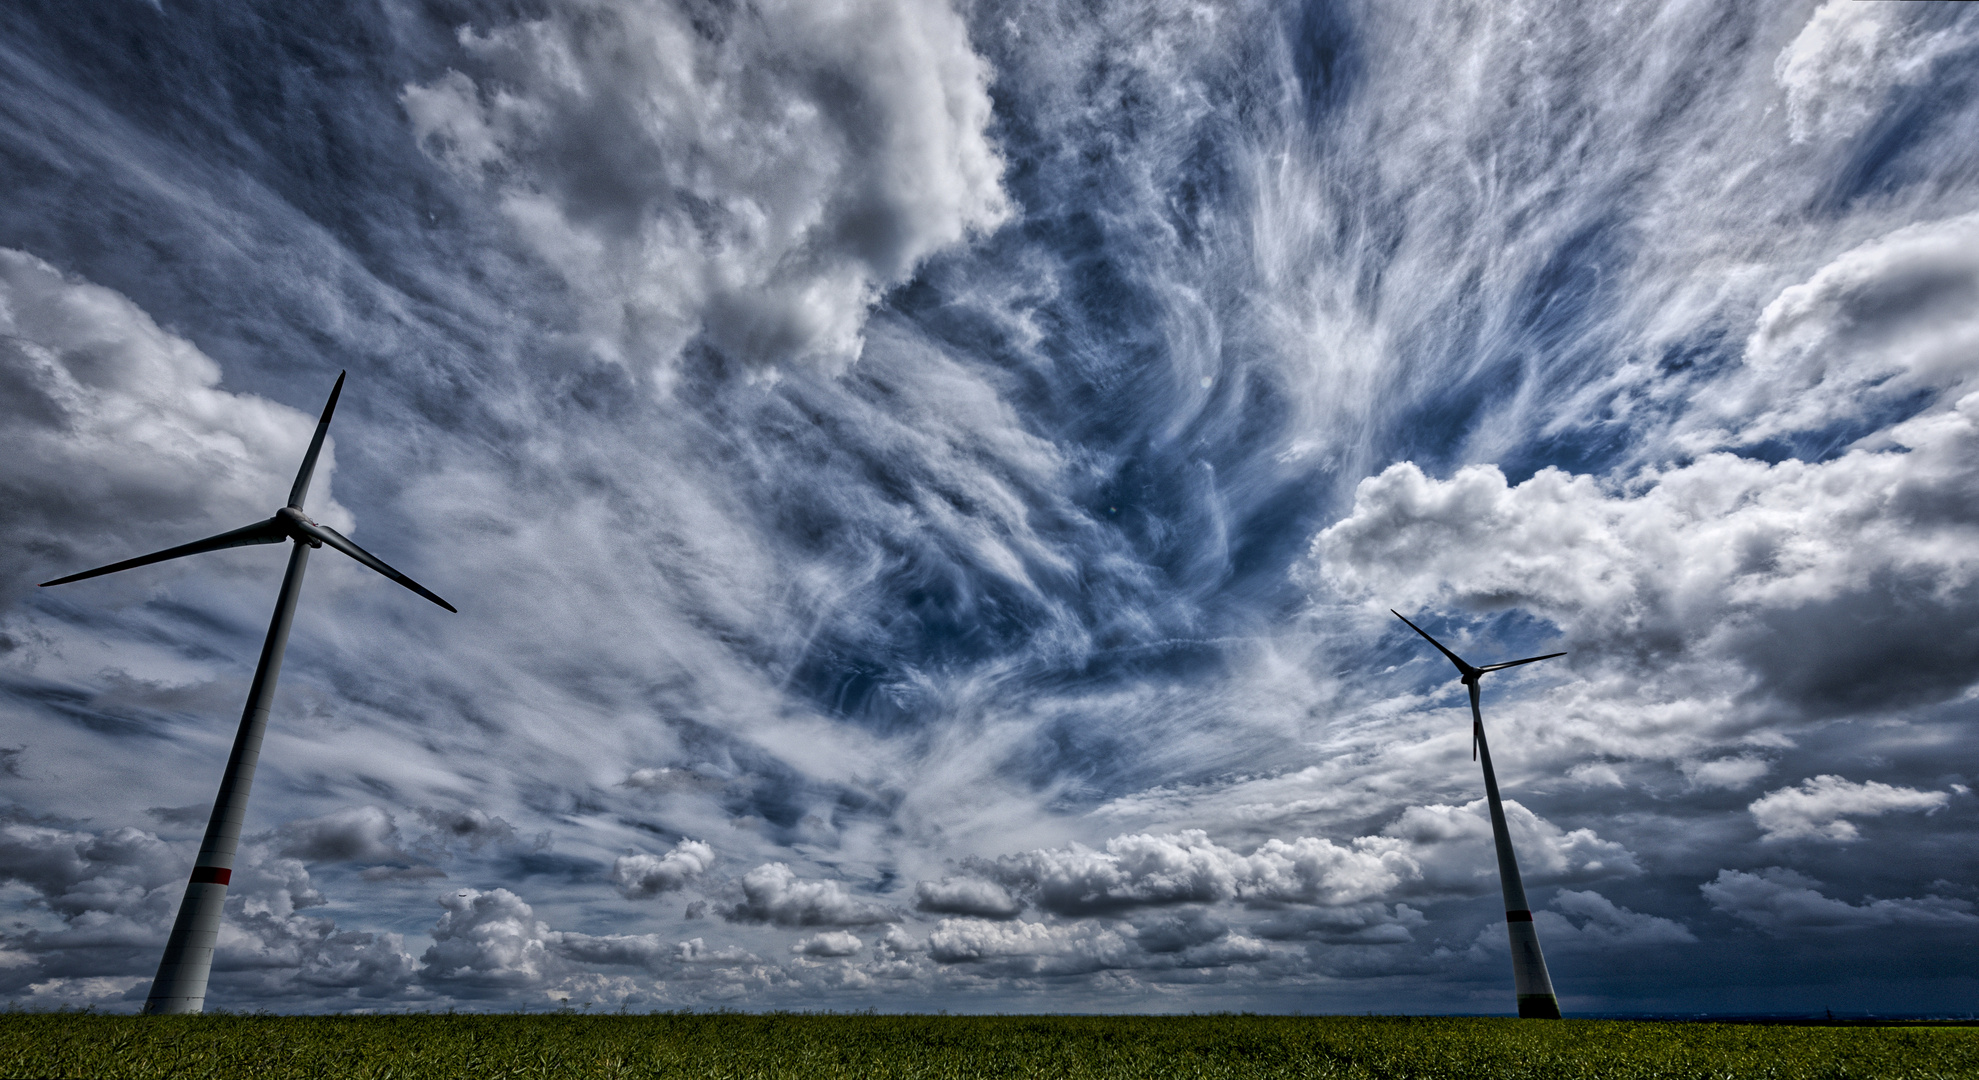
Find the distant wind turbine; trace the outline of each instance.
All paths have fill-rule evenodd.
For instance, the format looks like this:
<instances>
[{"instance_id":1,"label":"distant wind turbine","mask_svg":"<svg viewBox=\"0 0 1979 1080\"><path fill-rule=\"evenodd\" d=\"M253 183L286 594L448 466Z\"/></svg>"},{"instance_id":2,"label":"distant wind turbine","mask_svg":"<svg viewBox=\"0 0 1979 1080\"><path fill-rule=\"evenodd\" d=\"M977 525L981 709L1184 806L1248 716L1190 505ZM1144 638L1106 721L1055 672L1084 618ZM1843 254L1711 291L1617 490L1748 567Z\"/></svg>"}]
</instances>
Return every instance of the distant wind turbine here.
<instances>
[{"instance_id":1,"label":"distant wind turbine","mask_svg":"<svg viewBox=\"0 0 1979 1080\"><path fill-rule=\"evenodd\" d=\"M307 518L301 510L346 374L340 373L316 428L286 505L265 521L193 542L43 583L45 588L200 553L243 546L294 542L279 597L252 682L247 703L195 865L143 1012L154 1016L201 1012L247 802L310 549L328 545L453 613L458 609L336 532Z\"/></svg>"},{"instance_id":2,"label":"distant wind turbine","mask_svg":"<svg viewBox=\"0 0 1979 1080\"><path fill-rule=\"evenodd\" d=\"M1482 666L1472 666L1392 608L1391 612L1445 655L1459 669L1462 683L1468 688L1473 721L1473 759L1481 761L1506 913L1520 1018L1558 1019L1561 1015L1543 956L1510 838L1481 718L1479 679L1487 673L1565 655L1556 653Z\"/></svg>"}]
</instances>

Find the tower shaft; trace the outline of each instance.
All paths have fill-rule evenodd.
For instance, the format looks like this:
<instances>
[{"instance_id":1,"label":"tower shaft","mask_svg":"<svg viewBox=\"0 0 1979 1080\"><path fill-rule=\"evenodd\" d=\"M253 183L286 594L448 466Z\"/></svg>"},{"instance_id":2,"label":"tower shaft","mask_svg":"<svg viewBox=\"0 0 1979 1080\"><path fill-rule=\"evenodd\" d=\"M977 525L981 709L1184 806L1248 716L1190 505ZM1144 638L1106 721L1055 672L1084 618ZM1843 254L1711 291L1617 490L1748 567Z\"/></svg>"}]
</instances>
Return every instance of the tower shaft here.
<instances>
[{"instance_id":1,"label":"tower shaft","mask_svg":"<svg viewBox=\"0 0 1979 1080\"><path fill-rule=\"evenodd\" d=\"M1474 737L1483 773L1505 908L1519 1017L1560 1019L1560 1010L1536 932L1511 840L1481 719L1477 712L1479 690L1474 680L1468 683L1474 712Z\"/></svg>"},{"instance_id":2,"label":"tower shaft","mask_svg":"<svg viewBox=\"0 0 1979 1080\"><path fill-rule=\"evenodd\" d=\"M312 544L296 540L292 549L276 606L252 682L248 699L193 870L143 1012L152 1016L201 1013L249 795L270 714L282 662Z\"/></svg>"}]
</instances>

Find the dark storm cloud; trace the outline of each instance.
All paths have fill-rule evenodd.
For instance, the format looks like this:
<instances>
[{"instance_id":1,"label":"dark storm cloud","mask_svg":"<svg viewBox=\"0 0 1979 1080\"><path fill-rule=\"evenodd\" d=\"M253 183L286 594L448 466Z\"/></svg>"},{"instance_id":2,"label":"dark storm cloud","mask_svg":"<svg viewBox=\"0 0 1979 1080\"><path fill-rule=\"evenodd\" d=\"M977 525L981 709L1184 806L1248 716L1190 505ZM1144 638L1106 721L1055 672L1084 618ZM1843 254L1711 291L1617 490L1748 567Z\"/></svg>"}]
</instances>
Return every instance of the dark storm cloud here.
<instances>
[{"instance_id":1,"label":"dark storm cloud","mask_svg":"<svg viewBox=\"0 0 1979 1080\"><path fill-rule=\"evenodd\" d=\"M7 719L30 764L5 780L27 813L0 864L26 891L8 994L46 1004L140 997L237 713L277 570L227 555L36 594L30 581L255 519L279 499L334 371L353 369L311 509L461 606L453 619L328 556L313 561L262 771L215 1004L543 1007L572 997L647 1007L839 1003L986 1008L1500 1008L1504 931L1461 693L1383 609L1423 609L1467 651L1572 649L1570 659L1488 681L1486 708L1535 905L1567 990L1612 1007L1789 1008L1879 947L1906 958L1889 1000L1946 1001L1934 951L1969 920L1970 710L1975 333L1974 16L1953 6L1841 5L1508 9L1015 2L706 5L561 0L532 6L103 9L13 4L0 17L0 430L0 572ZM1736 1002L1714 974L1733 948L1766 973ZM156 805L172 840L125 829Z\"/></svg>"}]
</instances>

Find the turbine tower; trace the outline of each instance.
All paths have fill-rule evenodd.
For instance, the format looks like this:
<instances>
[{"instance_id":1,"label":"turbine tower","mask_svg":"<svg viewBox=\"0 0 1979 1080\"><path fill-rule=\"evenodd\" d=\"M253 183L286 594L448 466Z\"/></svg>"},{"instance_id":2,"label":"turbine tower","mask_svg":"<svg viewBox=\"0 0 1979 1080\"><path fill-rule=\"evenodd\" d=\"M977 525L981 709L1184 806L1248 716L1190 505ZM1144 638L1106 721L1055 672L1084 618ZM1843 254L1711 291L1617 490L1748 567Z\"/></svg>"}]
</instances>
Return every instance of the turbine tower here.
<instances>
[{"instance_id":1,"label":"turbine tower","mask_svg":"<svg viewBox=\"0 0 1979 1080\"><path fill-rule=\"evenodd\" d=\"M1543 956L1508 831L1481 719L1479 679L1483 674L1565 655L1556 653L1478 667L1469 664L1417 626L1391 609L1392 613L1446 656L1459 670L1462 682L1468 689L1473 721L1473 759L1481 761L1506 913L1520 1018L1559 1019L1561 1015Z\"/></svg>"},{"instance_id":2,"label":"turbine tower","mask_svg":"<svg viewBox=\"0 0 1979 1080\"><path fill-rule=\"evenodd\" d=\"M193 542L43 583L45 588L199 553L243 546L292 542L287 568L235 741L222 778L202 844L144 1010L153 1016L201 1012L249 794L310 549L328 545L453 613L458 609L336 532L306 517L301 510L346 374L340 373L320 418L286 505L265 521Z\"/></svg>"}]
</instances>

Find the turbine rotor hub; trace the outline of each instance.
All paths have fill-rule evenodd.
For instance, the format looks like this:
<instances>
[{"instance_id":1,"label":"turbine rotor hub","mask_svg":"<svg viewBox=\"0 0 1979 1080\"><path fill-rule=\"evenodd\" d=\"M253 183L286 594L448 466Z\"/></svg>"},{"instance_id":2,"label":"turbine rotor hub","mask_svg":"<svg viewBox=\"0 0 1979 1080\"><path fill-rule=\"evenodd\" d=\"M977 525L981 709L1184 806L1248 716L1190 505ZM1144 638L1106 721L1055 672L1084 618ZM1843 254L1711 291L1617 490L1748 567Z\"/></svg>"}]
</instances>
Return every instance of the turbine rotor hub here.
<instances>
[{"instance_id":1,"label":"turbine rotor hub","mask_svg":"<svg viewBox=\"0 0 1979 1080\"><path fill-rule=\"evenodd\" d=\"M308 527L313 527L317 524L297 508L285 506L276 512L276 518L281 521L290 537L313 548L321 548L321 541L310 535Z\"/></svg>"}]
</instances>

